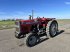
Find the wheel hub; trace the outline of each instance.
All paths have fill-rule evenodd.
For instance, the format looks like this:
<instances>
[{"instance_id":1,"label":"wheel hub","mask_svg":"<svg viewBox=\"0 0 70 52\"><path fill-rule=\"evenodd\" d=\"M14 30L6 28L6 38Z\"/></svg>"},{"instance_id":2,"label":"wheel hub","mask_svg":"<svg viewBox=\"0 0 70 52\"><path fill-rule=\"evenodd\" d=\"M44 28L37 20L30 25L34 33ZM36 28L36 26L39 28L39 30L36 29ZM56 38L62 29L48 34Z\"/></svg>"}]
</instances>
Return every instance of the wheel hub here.
<instances>
[{"instance_id":1,"label":"wheel hub","mask_svg":"<svg viewBox=\"0 0 70 52\"><path fill-rule=\"evenodd\" d=\"M35 36L31 36L29 39L29 44L31 45L35 44L36 41L36 37Z\"/></svg>"}]
</instances>

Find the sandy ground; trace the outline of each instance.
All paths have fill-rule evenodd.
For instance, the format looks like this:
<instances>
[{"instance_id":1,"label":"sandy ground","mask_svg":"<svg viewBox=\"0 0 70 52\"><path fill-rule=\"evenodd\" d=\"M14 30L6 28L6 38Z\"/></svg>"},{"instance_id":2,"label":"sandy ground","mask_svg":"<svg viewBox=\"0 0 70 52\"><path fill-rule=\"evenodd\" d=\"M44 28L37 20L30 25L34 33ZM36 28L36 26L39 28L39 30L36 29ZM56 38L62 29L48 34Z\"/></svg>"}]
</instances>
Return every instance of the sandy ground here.
<instances>
[{"instance_id":1,"label":"sandy ground","mask_svg":"<svg viewBox=\"0 0 70 52\"><path fill-rule=\"evenodd\" d=\"M0 31L0 52L70 52L70 23L67 23L63 24L59 23L59 31L60 31L58 35L53 38L46 39L46 37L42 37L42 39L45 39L36 45L32 47L27 47L27 46L23 44L23 39L18 40L18 39L15 38L14 33L15 29L1 30Z\"/></svg>"}]
</instances>

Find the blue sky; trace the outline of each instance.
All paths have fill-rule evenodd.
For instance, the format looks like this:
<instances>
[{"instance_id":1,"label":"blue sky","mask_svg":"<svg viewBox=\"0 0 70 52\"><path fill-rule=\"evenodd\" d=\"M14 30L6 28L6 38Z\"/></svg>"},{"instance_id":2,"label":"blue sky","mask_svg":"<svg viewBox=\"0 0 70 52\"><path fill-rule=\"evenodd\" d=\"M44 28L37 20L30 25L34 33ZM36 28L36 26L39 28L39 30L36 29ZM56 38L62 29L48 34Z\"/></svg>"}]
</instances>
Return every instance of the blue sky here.
<instances>
[{"instance_id":1,"label":"blue sky","mask_svg":"<svg viewBox=\"0 0 70 52\"><path fill-rule=\"evenodd\" d=\"M24 19L28 19L28 17L31 13L32 10L34 10L34 17L41 16L42 17L43 16L53 18L53 17L59 19L70 19L70 0L0 0L0 19L11 19L15 18L13 19L19 18Z\"/></svg>"}]
</instances>

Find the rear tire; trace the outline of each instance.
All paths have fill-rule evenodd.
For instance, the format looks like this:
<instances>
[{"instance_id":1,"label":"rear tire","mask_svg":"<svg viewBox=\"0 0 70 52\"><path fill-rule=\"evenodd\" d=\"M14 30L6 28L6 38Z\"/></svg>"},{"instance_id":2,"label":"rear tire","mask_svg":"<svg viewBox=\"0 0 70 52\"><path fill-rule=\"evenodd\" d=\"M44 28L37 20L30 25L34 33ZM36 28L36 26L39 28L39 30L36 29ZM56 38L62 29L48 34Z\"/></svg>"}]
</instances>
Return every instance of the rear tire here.
<instances>
[{"instance_id":1,"label":"rear tire","mask_svg":"<svg viewBox=\"0 0 70 52\"><path fill-rule=\"evenodd\" d=\"M52 21L49 27L49 33L51 37L53 37L57 35L58 29L58 24L56 20Z\"/></svg>"}]
</instances>

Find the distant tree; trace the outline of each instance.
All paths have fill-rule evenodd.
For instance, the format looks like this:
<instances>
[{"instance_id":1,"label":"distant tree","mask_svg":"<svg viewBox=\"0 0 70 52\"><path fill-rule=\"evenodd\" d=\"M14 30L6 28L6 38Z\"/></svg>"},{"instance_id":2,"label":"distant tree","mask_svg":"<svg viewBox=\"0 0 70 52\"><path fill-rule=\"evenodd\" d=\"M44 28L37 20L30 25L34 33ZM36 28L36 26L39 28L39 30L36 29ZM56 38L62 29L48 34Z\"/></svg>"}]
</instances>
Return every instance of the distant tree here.
<instances>
[{"instance_id":1,"label":"distant tree","mask_svg":"<svg viewBox=\"0 0 70 52\"><path fill-rule=\"evenodd\" d=\"M11 19L7 19L6 21L11 21Z\"/></svg>"},{"instance_id":2,"label":"distant tree","mask_svg":"<svg viewBox=\"0 0 70 52\"><path fill-rule=\"evenodd\" d=\"M5 21L7 20L3 20L1 21Z\"/></svg>"},{"instance_id":3,"label":"distant tree","mask_svg":"<svg viewBox=\"0 0 70 52\"><path fill-rule=\"evenodd\" d=\"M15 19L10 19L13 21L15 21Z\"/></svg>"}]
</instances>

